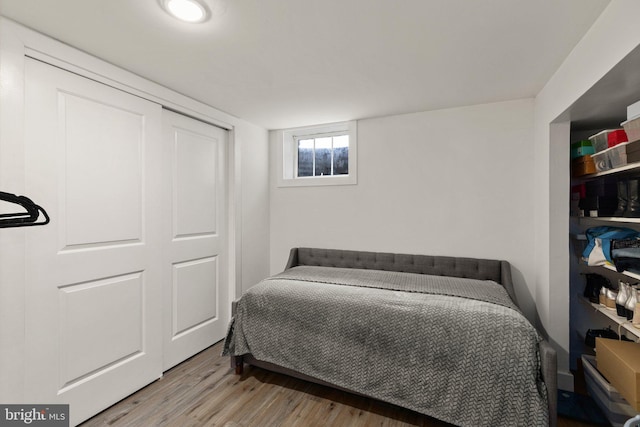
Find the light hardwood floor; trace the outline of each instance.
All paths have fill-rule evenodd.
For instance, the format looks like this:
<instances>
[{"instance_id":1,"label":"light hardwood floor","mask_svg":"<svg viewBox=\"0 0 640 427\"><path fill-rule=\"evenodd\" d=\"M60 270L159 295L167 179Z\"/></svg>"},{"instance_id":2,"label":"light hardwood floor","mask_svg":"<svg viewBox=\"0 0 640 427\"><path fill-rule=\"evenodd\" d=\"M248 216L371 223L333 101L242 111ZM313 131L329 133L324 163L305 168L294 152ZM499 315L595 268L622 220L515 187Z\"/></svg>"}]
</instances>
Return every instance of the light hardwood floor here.
<instances>
[{"instance_id":1,"label":"light hardwood floor","mask_svg":"<svg viewBox=\"0 0 640 427\"><path fill-rule=\"evenodd\" d=\"M304 427L345 426L353 427L386 426L390 427L413 426L443 427L450 425L428 417L392 405L252 367L246 367L242 376L236 376L230 367L228 358L219 356L223 346L220 342L165 373L164 377L85 422L82 427L104 426L125 427L146 426L208 426L241 427L296 426ZM578 427L589 425L566 419L559 419L559 427Z\"/></svg>"}]
</instances>

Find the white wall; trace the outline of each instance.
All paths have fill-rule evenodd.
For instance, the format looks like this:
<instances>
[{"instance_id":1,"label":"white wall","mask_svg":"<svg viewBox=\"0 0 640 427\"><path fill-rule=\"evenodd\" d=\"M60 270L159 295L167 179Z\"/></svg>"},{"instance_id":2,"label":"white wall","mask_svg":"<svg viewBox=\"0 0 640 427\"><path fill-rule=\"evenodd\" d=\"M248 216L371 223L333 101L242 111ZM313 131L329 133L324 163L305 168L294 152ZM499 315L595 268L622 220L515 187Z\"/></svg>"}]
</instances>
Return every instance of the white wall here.
<instances>
[{"instance_id":1,"label":"white wall","mask_svg":"<svg viewBox=\"0 0 640 427\"><path fill-rule=\"evenodd\" d=\"M276 170L271 170L271 273L284 269L290 247L301 246L506 259L513 264L517 293L527 315L533 320L533 263L534 254L531 226L533 222L533 164L532 149L533 99L371 119L358 121L358 185L296 188L276 188ZM273 166L280 132L271 132L270 141Z\"/></svg>"},{"instance_id":2,"label":"white wall","mask_svg":"<svg viewBox=\"0 0 640 427\"><path fill-rule=\"evenodd\" d=\"M536 302L540 323L558 350L559 386L564 389L572 389L571 378L569 374L569 308L568 211L569 187L568 126L564 124L549 125L564 111L640 43L640 27L637 23L637 18L640 14L640 2L633 0L613 0L535 99L535 127L534 132L536 189L535 193L536 279Z\"/></svg>"},{"instance_id":3,"label":"white wall","mask_svg":"<svg viewBox=\"0 0 640 427\"><path fill-rule=\"evenodd\" d=\"M268 132L264 129L245 122L237 123L234 131L235 135L235 141L238 146L236 162L238 189L241 211L240 224L238 228L240 235L238 252L242 270L238 274L236 286L237 298L250 287L269 275L269 153Z\"/></svg>"}]
</instances>

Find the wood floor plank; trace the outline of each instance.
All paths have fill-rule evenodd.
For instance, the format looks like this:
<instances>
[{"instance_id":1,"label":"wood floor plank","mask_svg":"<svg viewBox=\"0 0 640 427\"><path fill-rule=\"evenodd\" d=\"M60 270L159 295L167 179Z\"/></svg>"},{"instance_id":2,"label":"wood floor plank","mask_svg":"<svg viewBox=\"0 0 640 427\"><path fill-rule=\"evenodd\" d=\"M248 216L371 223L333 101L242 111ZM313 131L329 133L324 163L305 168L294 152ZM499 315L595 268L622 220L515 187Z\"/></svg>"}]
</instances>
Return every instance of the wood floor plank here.
<instances>
[{"instance_id":1,"label":"wood floor plank","mask_svg":"<svg viewBox=\"0 0 640 427\"><path fill-rule=\"evenodd\" d=\"M451 425L440 421L393 405L253 367L246 367L243 375L237 376L230 367L228 359L221 356L222 341L166 372L162 378L83 423L83 427L109 426L114 427L145 427L149 426L188 427L324 427L329 426L344 427L407 427L411 426L444 427ZM577 421L559 418L558 427L580 427L589 425Z\"/></svg>"}]
</instances>

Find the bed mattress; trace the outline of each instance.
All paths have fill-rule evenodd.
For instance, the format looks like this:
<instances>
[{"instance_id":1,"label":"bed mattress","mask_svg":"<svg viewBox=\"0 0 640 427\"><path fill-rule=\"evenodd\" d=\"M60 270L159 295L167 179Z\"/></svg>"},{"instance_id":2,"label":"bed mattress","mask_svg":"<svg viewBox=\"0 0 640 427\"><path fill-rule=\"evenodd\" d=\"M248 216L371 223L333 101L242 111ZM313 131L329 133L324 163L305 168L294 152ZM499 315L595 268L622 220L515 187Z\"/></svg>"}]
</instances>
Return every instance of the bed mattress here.
<instances>
[{"instance_id":1,"label":"bed mattress","mask_svg":"<svg viewBox=\"0 0 640 427\"><path fill-rule=\"evenodd\" d=\"M299 266L267 279L252 287L238 302L225 344L225 354L236 355L251 354L257 359L278 365L344 388L407 408L459 426L544 426L548 425L548 409L545 384L542 380L538 347L541 338L535 329L522 314L501 285L492 281L387 271L309 266Z\"/></svg>"}]
</instances>

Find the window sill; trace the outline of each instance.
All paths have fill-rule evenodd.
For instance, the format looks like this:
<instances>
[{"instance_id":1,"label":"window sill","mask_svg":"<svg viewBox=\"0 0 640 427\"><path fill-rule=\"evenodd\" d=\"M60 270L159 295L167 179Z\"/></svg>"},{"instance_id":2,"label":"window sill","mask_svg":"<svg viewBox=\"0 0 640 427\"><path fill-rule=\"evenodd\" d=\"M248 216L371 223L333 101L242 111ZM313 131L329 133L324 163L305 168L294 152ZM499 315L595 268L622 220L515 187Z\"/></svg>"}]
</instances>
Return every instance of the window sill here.
<instances>
[{"instance_id":1,"label":"window sill","mask_svg":"<svg viewBox=\"0 0 640 427\"><path fill-rule=\"evenodd\" d=\"M290 179L279 179L277 186L280 187L295 187L318 186L348 185L357 185L357 177L354 175L348 175L346 176L337 176L315 177L309 177Z\"/></svg>"}]
</instances>

